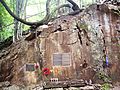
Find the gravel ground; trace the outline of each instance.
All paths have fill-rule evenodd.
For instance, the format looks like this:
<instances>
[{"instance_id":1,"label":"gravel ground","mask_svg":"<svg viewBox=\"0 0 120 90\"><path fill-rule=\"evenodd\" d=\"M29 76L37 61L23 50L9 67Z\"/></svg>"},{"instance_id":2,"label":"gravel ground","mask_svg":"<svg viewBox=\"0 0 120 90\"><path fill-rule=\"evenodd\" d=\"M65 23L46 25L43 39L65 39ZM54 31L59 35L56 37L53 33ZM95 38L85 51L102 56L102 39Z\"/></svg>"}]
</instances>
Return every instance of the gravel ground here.
<instances>
[{"instance_id":1,"label":"gravel ground","mask_svg":"<svg viewBox=\"0 0 120 90\"><path fill-rule=\"evenodd\" d=\"M112 89L109 90L120 90L120 86L116 86Z\"/></svg>"},{"instance_id":2,"label":"gravel ground","mask_svg":"<svg viewBox=\"0 0 120 90\"><path fill-rule=\"evenodd\" d=\"M0 88L0 90L43 90L43 88L39 86L40 87L30 86L22 88L15 85L13 85L9 87ZM76 88L77 87L64 88L66 89L61 88L47 89L46 90L94 90L92 86L91 87L87 86L89 87L86 87L88 89L85 89L85 87L80 87Z\"/></svg>"}]
</instances>

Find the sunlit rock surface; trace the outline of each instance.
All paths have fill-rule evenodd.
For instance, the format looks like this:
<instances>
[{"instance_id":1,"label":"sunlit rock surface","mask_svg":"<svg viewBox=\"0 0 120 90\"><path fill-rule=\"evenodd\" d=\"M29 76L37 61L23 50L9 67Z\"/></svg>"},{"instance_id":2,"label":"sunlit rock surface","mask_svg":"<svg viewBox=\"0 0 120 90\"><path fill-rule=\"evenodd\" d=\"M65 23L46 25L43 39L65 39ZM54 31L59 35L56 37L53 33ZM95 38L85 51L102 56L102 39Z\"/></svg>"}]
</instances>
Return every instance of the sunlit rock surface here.
<instances>
[{"instance_id":1,"label":"sunlit rock surface","mask_svg":"<svg viewBox=\"0 0 120 90\"><path fill-rule=\"evenodd\" d=\"M38 33L40 30L41 34L28 41L26 40L21 40L13 44L9 47L3 50L0 54L0 82L6 81L10 81L12 84L23 85L29 85L39 83L41 80L48 81L52 78L57 77L59 81L60 80L70 80L75 79L92 80L94 84L95 82L101 83L106 81L109 82L115 82L120 81L120 47L120 17L107 7L108 6L102 5L98 6L96 5L91 5L90 7L86 9L80 14L76 16L63 16L59 18L54 21L50 25L42 27L42 26L37 29ZM69 53L70 55L70 63L69 67L62 67L64 66L54 67L53 64L53 57L52 59L54 53ZM45 68L49 68L52 72L47 78L43 74L40 68L38 69L32 69L36 63L39 63L39 67ZM31 66L30 70L27 71L26 66L28 64L32 65ZM85 66L85 60L87 64ZM102 74L104 76L101 78ZM106 65L106 61L107 59L107 63ZM25 36L28 37L30 36Z\"/></svg>"}]
</instances>

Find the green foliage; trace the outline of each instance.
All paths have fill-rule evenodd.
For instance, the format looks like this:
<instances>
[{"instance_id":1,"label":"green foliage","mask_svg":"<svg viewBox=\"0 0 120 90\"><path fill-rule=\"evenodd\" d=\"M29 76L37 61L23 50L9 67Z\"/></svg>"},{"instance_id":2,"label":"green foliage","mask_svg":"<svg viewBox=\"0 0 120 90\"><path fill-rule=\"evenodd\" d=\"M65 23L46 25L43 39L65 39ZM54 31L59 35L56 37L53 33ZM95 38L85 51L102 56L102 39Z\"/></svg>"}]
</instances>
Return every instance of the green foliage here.
<instances>
[{"instance_id":1,"label":"green foliage","mask_svg":"<svg viewBox=\"0 0 120 90\"><path fill-rule=\"evenodd\" d=\"M101 89L104 90L110 90L110 84L106 83L104 84L103 84Z\"/></svg>"},{"instance_id":2,"label":"green foliage","mask_svg":"<svg viewBox=\"0 0 120 90\"><path fill-rule=\"evenodd\" d=\"M84 23L85 24L81 23L80 26L80 28L84 30L88 30L88 25Z\"/></svg>"},{"instance_id":3,"label":"green foliage","mask_svg":"<svg viewBox=\"0 0 120 90\"><path fill-rule=\"evenodd\" d=\"M82 22L79 22L77 23L79 27L83 30L88 30L88 25L84 22L80 21Z\"/></svg>"},{"instance_id":4,"label":"green foliage","mask_svg":"<svg viewBox=\"0 0 120 90\"><path fill-rule=\"evenodd\" d=\"M12 35L12 26L11 25L8 27L6 26L12 23L13 22L13 18L12 18L1 4L0 5L0 27L1 25L0 30L0 41L2 41ZM9 2L11 1L7 0L6 1L8 5L11 3Z\"/></svg>"},{"instance_id":5,"label":"green foliage","mask_svg":"<svg viewBox=\"0 0 120 90\"><path fill-rule=\"evenodd\" d=\"M110 82L111 80L111 79L107 74L106 76L105 72L98 72L97 75L99 79L104 81L105 82Z\"/></svg>"}]
</instances>

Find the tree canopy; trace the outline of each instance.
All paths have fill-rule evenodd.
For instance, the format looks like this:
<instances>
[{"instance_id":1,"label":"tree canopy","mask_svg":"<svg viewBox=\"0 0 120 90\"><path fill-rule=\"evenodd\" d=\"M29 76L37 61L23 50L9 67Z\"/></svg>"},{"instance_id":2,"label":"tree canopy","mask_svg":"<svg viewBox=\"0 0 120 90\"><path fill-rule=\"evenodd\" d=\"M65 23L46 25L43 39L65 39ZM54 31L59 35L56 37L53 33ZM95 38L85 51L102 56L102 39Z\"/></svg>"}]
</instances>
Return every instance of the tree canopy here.
<instances>
[{"instance_id":1,"label":"tree canopy","mask_svg":"<svg viewBox=\"0 0 120 90\"><path fill-rule=\"evenodd\" d=\"M74 0L76 1L72 0L34 0L36 1L32 0L0 0L1 4L0 5L0 23L0 39L1 41L5 39L11 35L16 35L15 36L17 40L18 38L18 33L22 33L22 32L25 28L21 26L23 26L27 25L33 27L31 28L36 28L41 25L46 24L52 19L52 20L56 17L57 17L56 13L63 13L68 12L69 15L73 15L78 14L81 10L81 6L89 3L94 0ZM29 12L35 11L37 9L33 10L34 8L35 4L37 6L38 3L40 5L37 7L40 13L34 14L36 15L26 16L28 13ZM31 20L37 21L35 22L31 22ZM32 7L33 9L32 9L28 7ZM37 20L34 18L38 18ZM68 11L71 10L71 12ZM14 31L14 34L13 33Z\"/></svg>"}]
</instances>

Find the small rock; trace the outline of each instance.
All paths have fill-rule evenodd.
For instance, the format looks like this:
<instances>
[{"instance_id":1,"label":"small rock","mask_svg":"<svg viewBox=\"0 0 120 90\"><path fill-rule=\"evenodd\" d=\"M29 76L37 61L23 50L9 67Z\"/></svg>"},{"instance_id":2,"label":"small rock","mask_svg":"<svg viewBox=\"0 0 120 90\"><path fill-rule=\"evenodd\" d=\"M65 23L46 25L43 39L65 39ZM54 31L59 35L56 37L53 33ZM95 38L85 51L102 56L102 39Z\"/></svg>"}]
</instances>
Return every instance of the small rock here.
<instances>
[{"instance_id":1,"label":"small rock","mask_svg":"<svg viewBox=\"0 0 120 90\"><path fill-rule=\"evenodd\" d=\"M6 87L10 86L10 82L9 81L5 81L4 84L5 88Z\"/></svg>"},{"instance_id":2,"label":"small rock","mask_svg":"<svg viewBox=\"0 0 120 90\"><path fill-rule=\"evenodd\" d=\"M6 87L10 86L10 82L8 81L4 81L6 82L0 82L0 89L2 87Z\"/></svg>"},{"instance_id":3,"label":"small rock","mask_svg":"<svg viewBox=\"0 0 120 90\"><path fill-rule=\"evenodd\" d=\"M90 86L92 84L92 80L90 78L89 83Z\"/></svg>"},{"instance_id":4,"label":"small rock","mask_svg":"<svg viewBox=\"0 0 120 90\"><path fill-rule=\"evenodd\" d=\"M80 90L82 89L83 90L94 90L94 87L92 86L87 86L83 87L80 87Z\"/></svg>"},{"instance_id":5,"label":"small rock","mask_svg":"<svg viewBox=\"0 0 120 90\"><path fill-rule=\"evenodd\" d=\"M1 89L2 85L0 82L0 87Z\"/></svg>"}]
</instances>

